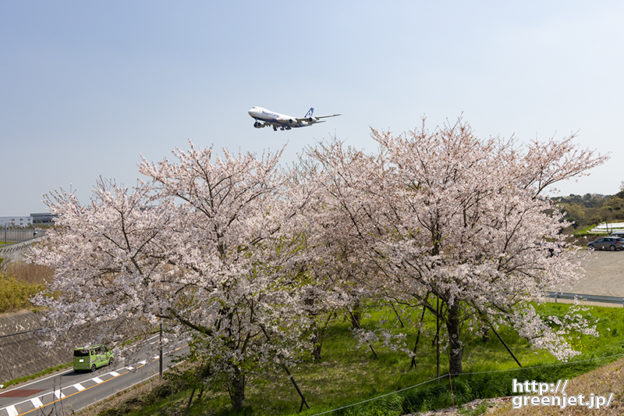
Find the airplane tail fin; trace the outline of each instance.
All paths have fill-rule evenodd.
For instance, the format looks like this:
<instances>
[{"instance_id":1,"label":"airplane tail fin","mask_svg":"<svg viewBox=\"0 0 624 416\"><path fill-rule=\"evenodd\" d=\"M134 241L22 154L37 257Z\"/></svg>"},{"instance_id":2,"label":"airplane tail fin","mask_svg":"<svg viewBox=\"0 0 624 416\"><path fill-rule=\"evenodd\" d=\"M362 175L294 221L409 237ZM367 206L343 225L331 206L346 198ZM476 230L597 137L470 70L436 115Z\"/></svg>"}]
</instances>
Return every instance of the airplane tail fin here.
<instances>
[{"instance_id":1,"label":"airplane tail fin","mask_svg":"<svg viewBox=\"0 0 624 416\"><path fill-rule=\"evenodd\" d=\"M305 115L304 118L312 117L314 112L314 108L312 106Z\"/></svg>"}]
</instances>

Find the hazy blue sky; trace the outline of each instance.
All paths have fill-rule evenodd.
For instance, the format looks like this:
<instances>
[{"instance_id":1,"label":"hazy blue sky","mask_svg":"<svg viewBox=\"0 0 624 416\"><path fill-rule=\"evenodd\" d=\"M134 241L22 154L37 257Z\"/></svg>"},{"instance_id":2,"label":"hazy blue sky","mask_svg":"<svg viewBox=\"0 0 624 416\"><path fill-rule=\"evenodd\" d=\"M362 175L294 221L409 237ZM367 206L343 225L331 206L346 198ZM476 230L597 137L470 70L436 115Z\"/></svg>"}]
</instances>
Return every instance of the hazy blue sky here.
<instances>
[{"instance_id":1,"label":"hazy blue sky","mask_svg":"<svg viewBox=\"0 0 624 416\"><path fill-rule=\"evenodd\" d=\"M622 122L624 99L624 4L620 2L528 1L305 1L202 2L184 1L0 1L0 215L22 215L45 210L41 196L51 190L73 186L85 202L99 175L128 184L135 183L140 154L153 161L168 157L173 147L186 147L188 138L197 145L257 152L288 144L284 160L292 160L305 146L335 135L352 146L374 149L368 126L402 133L418 125L425 114L433 127L462 113L480 137L516 135L520 141L579 133L578 144L612 156L608 163L580 181L560 186L561 193L617 193L624 165ZM339 112L345 115L316 126L283 132L254 128L246 110L255 105L298 116L314 105L318 114Z\"/></svg>"}]
</instances>

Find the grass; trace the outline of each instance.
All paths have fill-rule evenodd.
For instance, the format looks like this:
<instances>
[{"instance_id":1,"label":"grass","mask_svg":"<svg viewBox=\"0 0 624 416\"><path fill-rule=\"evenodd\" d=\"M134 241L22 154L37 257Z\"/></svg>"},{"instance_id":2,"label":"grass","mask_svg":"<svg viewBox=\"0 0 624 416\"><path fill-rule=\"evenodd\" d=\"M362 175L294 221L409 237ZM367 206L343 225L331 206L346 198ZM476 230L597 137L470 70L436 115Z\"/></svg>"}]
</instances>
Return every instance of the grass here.
<instances>
[{"instance_id":1,"label":"grass","mask_svg":"<svg viewBox=\"0 0 624 416\"><path fill-rule=\"evenodd\" d=\"M57 372L58 371L72 367L72 363L68 363L64 364L61 364L44 370L35 374L30 375L21 377L4 382L3 385L5 389L13 385L20 384L27 381L39 378L40 377Z\"/></svg>"},{"instance_id":2,"label":"grass","mask_svg":"<svg viewBox=\"0 0 624 416\"><path fill-rule=\"evenodd\" d=\"M45 289L45 283L52 278L52 271L46 267L22 262L8 263L5 271L0 273L0 313L15 311L23 309L31 309L35 306L30 302L30 298L39 292Z\"/></svg>"},{"instance_id":3,"label":"grass","mask_svg":"<svg viewBox=\"0 0 624 416\"><path fill-rule=\"evenodd\" d=\"M45 286L42 284L37 284L25 282L15 277L0 274L0 313L10 312L22 309L28 309L33 307L29 299L40 291L44 290Z\"/></svg>"},{"instance_id":4,"label":"grass","mask_svg":"<svg viewBox=\"0 0 624 416\"><path fill-rule=\"evenodd\" d=\"M463 364L465 373L452 380L452 388L447 378L339 411L331 415L395 415L462 404L477 398L495 397L510 394L512 377L522 380L551 381L573 377L611 361L624 354L624 308L591 307L584 315L597 322L600 338L584 336L574 342L574 346L583 353L568 364L561 365L548 352L531 350L527 342L516 335L509 329L502 329L499 333L518 357L524 368L520 369L495 336L485 341L478 336L467 337ZM428 315L418 349L416 369L409 370L410 359L403 353L392 351L382 345L374 345L379 357L376 361L368 349L356 349L356 342L352 337L349 319L333 321L323 348L323 360L317 363L308 358L296 368L291 370L312 408L299 414L310 415L348 405L424 382L435 377L435 349L431 341L436 322ZM247 414L260 415L298 415L299 397L285 374L276 374L269 377L250 380L246 394ZM172 382L166 389L132 401L132 406L122 405L123 412L108 411L105 415L125 414L137 416L159 414L182 414L190 395L190 388ZM226 391L205 392L202 399L195 401L188 415L234 415L229 410L229 398ZM393 323L391 312L384 309L374 311L371 316L363 320L363 326L372 327L382 317ZM562 317L571 305L561 304L547 304L540 307L541 312ZM447 358L443 351L441 361L441 374L447 373ZM408 346L413 347L416 331L408 331ZM403 316L417 323L420 311L413 311L413 316Z\"/></svg>"}]
</instances>

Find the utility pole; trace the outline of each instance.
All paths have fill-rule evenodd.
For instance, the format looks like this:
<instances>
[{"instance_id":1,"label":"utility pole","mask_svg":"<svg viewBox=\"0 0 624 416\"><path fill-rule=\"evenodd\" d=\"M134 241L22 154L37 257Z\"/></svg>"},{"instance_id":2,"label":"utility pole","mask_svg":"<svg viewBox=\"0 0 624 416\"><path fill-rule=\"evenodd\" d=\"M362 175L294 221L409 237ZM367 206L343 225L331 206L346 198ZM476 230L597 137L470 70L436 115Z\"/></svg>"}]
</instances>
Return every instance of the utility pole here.
<instances>
[{"instance_id":1,"label":"utility pole","mask_svg":"<svg viewBox=\"0 0 624 416\"><path fill-rule=\"evenodd\" d=\"M162 318L160 318L160 340L159 361L159 373L161 380L163 376L163 329Z\"/></svg>"}]
</instances>

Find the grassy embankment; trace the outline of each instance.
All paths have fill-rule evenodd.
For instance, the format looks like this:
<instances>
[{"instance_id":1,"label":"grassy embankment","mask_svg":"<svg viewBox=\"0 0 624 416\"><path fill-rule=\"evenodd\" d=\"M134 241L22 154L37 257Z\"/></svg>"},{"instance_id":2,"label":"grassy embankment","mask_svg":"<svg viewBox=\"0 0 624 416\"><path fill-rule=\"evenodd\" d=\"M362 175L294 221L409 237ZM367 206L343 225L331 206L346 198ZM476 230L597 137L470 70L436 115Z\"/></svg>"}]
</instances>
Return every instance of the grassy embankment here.
<instances>
[{"instance_id":1,"label":"grassy embankment","mask_svg":"<svg viewBox=\"0 0 624 416\"><path fill-rule=\"evenodd\" d=\"M52 278L52 271L46 267L32 264L28 264L21 262L9 263L4 271L0 270L0 313L10 312L25 309L32 309L33 306L29 300L31 297L45 288L45 283Z\"/></svg>"},{"instance_id":2,"label":"grassy embankment","mask_svg":"<svg viewBox=\"0 0 624 416\"><path fill-rule=\"evenodd\" d=\"M500 334L517 356L524 367L520 369L493 333L487 341L476 335L467 340L464 359L464 374L452 380L452 391L447 378L339 411L331 415L399 415L412 412L461 404L477 398L494 397L511 394L511 379L547 381L570 378L611 361L624 354L624 309L592 307L585 314L593 320L598 319L599 338L584 336L572 342L573 346L583 353L568 364L562 365L546 352L531 350L526 342L508 329L501 329ZM311 415L368 399L435 378L435 348L432 342L436 321L426 313L425 329L418 348L416 368L409 370L410 359L403 353L394 352L380 344L373 344L380 358L375 360L367 347L357 350L348 319L334 321L329 329L329 335L323 347L323 360L318 363L308 359L292 371L312 408L300 415ZM173 415L177 414L202 415L229 415L229 397L226 391L205 391L199 401L197 391L189 413L184 413L193 389L178 379L174 382L165 383L142 397L136 397L113 408L101 411L100 415ZM267 378L251 380L246 395L248 408L245 414L262 415L295 415L299 406L299 399L288 378L282 373ZM393 315L385 309L375 311L362 323L371 328L379 318L385 317L389 323L395 323ZM547 304L540 309L552 315L563 316L571 305ZM416 336L416 331L408 331L408 345L412 349ZM446 353L442 351L441 375L447 371ZM418 321L419 311L413 311L411 318L413 327Z\"/></svg>"}]
</instances>

